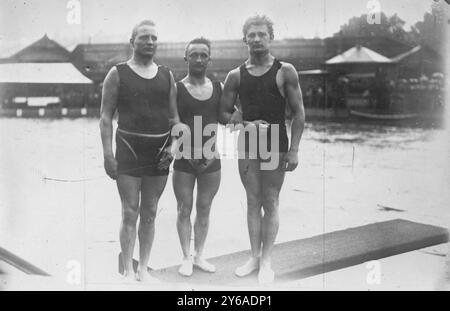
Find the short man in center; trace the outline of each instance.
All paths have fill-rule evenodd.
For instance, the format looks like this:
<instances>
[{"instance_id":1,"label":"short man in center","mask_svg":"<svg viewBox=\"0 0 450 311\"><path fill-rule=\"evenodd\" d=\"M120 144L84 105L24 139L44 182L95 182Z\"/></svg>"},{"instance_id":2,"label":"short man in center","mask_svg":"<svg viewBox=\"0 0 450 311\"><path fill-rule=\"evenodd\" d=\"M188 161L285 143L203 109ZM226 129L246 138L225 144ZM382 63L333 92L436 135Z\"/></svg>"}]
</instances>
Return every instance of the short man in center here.
<instances>
[{"instance_id":1,"label":"short man in center","mask_svg":"<svg viewBox=\"0 0 450 311\"><path fill-rule=\"evenodd\" d=\"M178 272L184 276L190 276L193 272L193 265L206 272L216 272L215 266L203 259L203 250L209 226L209 217L212 201L219 188L221 176L221 165L216 146L216 140L219 104L223 85L218 81L211 81L206 75L207 68L210 61L211 46L209 40L202 38L196 38L187 44L185 52L185 60L188 66L188 74L177 85L177 102L180 121L188 126L190 130L189 141L182 146L184 156L174 161L173 184L178 209L177 222L177 228L183 254L183 259ZM190 246L192 228L191 219L191 213L193 205L193 190L196 181L197 183L196 216L194 226L194 246L195 254L191 259Z\"/></svg>"}]
</instances>

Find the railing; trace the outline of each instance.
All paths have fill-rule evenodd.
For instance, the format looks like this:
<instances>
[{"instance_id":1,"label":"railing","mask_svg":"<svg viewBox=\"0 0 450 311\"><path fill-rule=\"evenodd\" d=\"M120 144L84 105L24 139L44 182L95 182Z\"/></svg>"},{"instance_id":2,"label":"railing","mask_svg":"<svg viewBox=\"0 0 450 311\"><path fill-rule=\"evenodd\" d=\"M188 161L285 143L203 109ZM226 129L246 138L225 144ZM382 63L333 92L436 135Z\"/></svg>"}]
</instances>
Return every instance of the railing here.
<instances>
[{"instance_id":1,"label":"railing","mask_svg":"<svg viewBox=\"0 0 450 311\"><path fill-rule=\"evenodd\" d=\"M17 256L5 249L1 247L0 248L0 260L5 262L10 265L18 269L27 274L34 275L49 276L51 275L32 264Z\"/></svg>"}]
</instances>

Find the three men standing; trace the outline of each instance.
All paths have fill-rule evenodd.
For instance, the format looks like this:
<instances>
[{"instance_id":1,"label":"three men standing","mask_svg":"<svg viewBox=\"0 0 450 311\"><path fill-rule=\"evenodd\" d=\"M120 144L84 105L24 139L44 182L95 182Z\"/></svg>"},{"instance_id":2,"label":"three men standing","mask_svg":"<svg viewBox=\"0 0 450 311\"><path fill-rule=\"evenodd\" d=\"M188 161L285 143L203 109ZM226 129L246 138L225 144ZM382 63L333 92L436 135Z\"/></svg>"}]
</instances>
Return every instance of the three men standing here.
<instances>
[{"instance_id":1,"label":"three men standing","mask_svg":"<svg viewBox=\"0 0 450 311\"><path fill-rule=\"evenodd\" d=\"M145 272L154 235L154 222L159 198L166 184L171 157L167 151L171 142L171 126L183 122L192 132L200 118L203 127L214 125L209 137L193 138L188 145L194 157L177 159L174 164L173 184L177 202L177 228L184 257L178 273L187 276L191 275L194 264L204 271L213 272L217 269L202 257L208 227L211 204L220 184L220 161L215 148L215 138L217 131L217 122L234 124L241 123L258 131L256 144L247 140L239 161L239 173L247 195L247 219L252 255L244 265L236 269L236 275L245 276L259 269L258 278L261 283L271 283L274 277L270 259L279 224L278 207L279 194L284 180L285 172L294 170L298 164L298 148L304 125L304 111L297 73L292 65L278 60L269 53L270 44L274 37L272 23L265 15L248 18L243 27L244 42L248 45L249 57L245 63L228 74L223 91L220 83L209 80L206 76L206 70L210 60L210 42L202 38L192 40L186 47L185 58L188 65L188 75L175 85L171 72L166 68L153 63L157 37L154 25L151 21L140 22L134 29L130 42L133 47L133 56L128 62L112 68L105 80L103 94L100 123L106 171L111 178L116 179L122 203L122 222L120 236L125 276L129 276L132 271L132 256L136 233L137 217L141 216L139 228L140 258L137 280L153 279ZM197 181L197 214L194 226L195 258L190 258L191 225L190 216L193 204L193 189ZM116 136L117 146L115 159L112 150L112 118L117 108L119 116ZM286 102L292 113L291 139L289 144L285 122ZM264 167L267 161L261 154L264 145L270 148L269 153L271 161L275 159L275 166ZM210 143L214 156L210 157L203 155L205 144ZM240 109L233 112L239 97ZM260 135L265 130L267 135Z\"/></svg>"}]
</instances>

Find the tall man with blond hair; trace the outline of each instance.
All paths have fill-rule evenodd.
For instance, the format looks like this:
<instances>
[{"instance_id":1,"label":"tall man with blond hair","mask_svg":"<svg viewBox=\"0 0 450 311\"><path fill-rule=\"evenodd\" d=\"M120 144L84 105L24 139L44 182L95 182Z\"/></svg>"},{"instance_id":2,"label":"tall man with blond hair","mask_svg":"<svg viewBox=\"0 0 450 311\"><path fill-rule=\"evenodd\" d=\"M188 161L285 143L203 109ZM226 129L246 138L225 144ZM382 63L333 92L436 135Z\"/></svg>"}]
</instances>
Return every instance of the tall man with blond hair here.
<instances>
[{"instance_id":1,"label":"tall man with blond hair","mask_svg":"<svg viewBox=\"0 0 450 311\"><path fill-rule=\"evenodd\" d=\"M270 46L274 36L272 21L265 16L256 15L247 19L243 27L243 40L248 49L249 57L241 66L229 72L226 78L221 103L221 121L235 123L242 122L246 127L255 129L257 134L257 141L253 143L251 135L241 147L238 166L241 180L246 191L247 199L247 220L251 249L251 256L246 263L235 270L236 275L242 277L258 270L258 279L261 284L273 282L274 278L274 272L271 266L271 257L272 251L279 226L279 196L283 183L286 171L292 171L298 166L298 149L304 126L305 117L301 91L297 72L293 65L276 59L270 52ZM292 113L291 135L289 143L287 134L285 114L287 104ZM240 102L240 109L242 113L242 121L232 115L238 97ZM262 156L264 149L268 149L271 161L275 160L275 166L265 165L268 157ZM244 130L239 134L245 134Z\"/></svg>"}]
</instances>

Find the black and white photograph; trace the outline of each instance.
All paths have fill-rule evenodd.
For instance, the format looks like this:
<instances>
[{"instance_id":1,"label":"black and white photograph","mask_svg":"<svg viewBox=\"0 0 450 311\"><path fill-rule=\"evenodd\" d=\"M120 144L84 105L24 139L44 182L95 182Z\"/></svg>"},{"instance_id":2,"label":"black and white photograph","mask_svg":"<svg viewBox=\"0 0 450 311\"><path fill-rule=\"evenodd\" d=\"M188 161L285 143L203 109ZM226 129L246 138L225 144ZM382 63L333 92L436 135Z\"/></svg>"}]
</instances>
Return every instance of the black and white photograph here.
<instances>
[{"instance_id":1,"label":"black and white photograph","mask_svg":"<svg viewBox=\"0 0 450 311\"><path fill-rule=\"evenodd\" d=\"M450 109L449 104L450 0L203 0L189 1L167 0L0 0L0 291L178 291L177 306L271 307L274 291L450 291ZM183 293L218 291L223 299L193 298ZM258 295L227 296L228 292L258 291Z\"/></svg>"}]
</instances>

